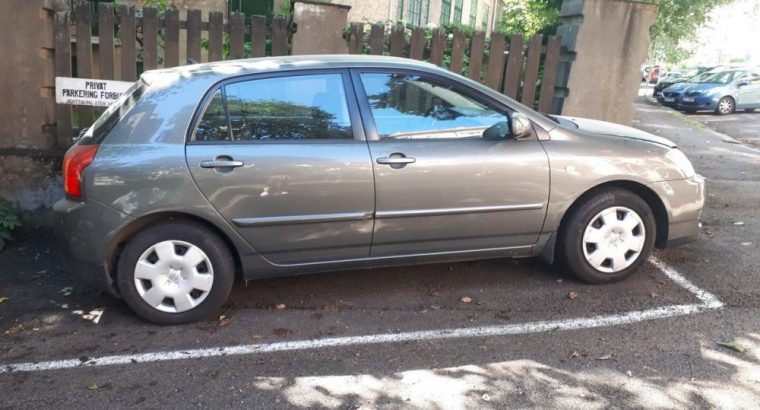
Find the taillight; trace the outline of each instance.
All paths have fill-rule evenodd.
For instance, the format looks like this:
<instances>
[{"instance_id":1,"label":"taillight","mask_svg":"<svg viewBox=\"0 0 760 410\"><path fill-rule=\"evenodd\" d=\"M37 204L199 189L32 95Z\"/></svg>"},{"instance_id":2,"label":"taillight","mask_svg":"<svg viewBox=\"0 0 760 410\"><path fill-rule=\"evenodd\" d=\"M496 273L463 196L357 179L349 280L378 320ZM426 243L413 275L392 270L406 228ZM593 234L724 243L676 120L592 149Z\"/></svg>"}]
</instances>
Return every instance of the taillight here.
<instances>
[{"instance_id":1,"label":"taillight","mask_svg":"<svg viewBox=\"0 0 760 410\"><path fill-rule=\"evenodd\" d=\"M82 183L81 179L84 169L93 161L99 145L83 145L77 144L68 149L64 157L63 165L64 190L69 197L82 198Z\"/></svg>"}]
</instances>

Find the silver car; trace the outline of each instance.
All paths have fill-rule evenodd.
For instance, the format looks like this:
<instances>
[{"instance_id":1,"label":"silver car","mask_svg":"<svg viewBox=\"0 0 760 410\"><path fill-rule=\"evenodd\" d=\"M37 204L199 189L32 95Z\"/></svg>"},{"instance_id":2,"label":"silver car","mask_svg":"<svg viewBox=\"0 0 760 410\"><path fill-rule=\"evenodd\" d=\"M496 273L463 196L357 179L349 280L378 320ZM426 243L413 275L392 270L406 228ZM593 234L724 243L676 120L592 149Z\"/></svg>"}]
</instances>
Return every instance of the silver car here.
<instances>
[{"instance_id":1,"label":"silver car","mask_svg":"<svg viewBox=\"0 0 760 410\"><path fill-rule=\"evenodd\" d=\"M587 282L608 283L626 278L642 265L653 247L662 248L697 238L704 199L704 182L681 151L669 140L627 127L593 120L544 116L481 84L426 63L387 57L359 56L303 56L231 61L146 72L120 100L108 109L66 154L64 163L65 197L55 204L72 271L122 297L137 314L150 321L169 324L195 321L214 313L226 299L235 278L250 279L359 268L499 257L538 257L561 264Z\"/></svg>"}]
</instances>

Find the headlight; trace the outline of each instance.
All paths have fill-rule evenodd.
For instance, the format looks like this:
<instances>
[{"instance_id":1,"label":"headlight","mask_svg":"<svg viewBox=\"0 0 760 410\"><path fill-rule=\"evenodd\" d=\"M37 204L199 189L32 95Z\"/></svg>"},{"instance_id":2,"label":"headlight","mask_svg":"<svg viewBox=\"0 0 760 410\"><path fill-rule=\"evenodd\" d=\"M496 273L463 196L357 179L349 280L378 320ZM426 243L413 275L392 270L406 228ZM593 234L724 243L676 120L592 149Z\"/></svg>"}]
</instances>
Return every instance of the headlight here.
<instances>
[{"instance_id":1,"label":"headlight","mask_svg":"<svg viewBox=\"0 0 760 410\"><path fill-rule=\"evenodd\" d=\"M696 174L692 164L682 151L676 148L667 151L666 158L672 161L675 166L683 172L686 178L691 178Z\"/></svg>"}]
</instances>

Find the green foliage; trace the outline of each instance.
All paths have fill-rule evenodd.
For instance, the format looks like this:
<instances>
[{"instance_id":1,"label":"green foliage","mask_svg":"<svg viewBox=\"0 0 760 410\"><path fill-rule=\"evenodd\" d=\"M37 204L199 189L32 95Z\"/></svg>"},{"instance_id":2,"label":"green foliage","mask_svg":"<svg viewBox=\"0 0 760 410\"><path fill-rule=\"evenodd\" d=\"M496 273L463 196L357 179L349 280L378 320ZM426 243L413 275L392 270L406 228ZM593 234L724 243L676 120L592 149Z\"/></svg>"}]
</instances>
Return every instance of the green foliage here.
<instances>
[{"instance_id":1,"label":"green foliage","mask_svg":"<svg viewBox=\"0 0 760 410\"><path fill-rule=\"evenodd\" d=\"M561 24L560 11L563 0L503 0L504 3L500 30L506 33L522 33L527 37L537 33L546 34L555 34L557 27Z\"/></svg>"},{"instance_id":2,"label":"green foliage","mask_svg":"<svg viewBox=\"0 0 760 410\"><path fill-rule=\"evenodd\" d=\"M0 249L1 251L4 247L12 238L11 234L13 230L20 226L20 222L16 211L10 202L0 199Z\"/></svg>"},{"instance_id":3,"label":"green foliage","mask_svg":"<svg viewBox=\"0 0 760 410\"><path fill-rule=\"evenodd\" d=\"M273 11L273 15L277 15L282 16L289 18L290 18L290 13L292 0L283 0L280 4L279 8Z\"/></svg>"},{"instance_id":4,"label":"green foliage","mask_svg":"<svg viewBox=\"0 0 760 410\"><path fill-rule=\"evenodd\" d=\"M734 0L650 0L660 6L656 22L651 31L652 42L650 48L649 61L663 61L669 63L678 63L693 54L694 50L683 47L682 42L686 40L691 40L695 38L697 29L708 21L709 13L718 6L728 4Z\"/></svg>"}]
</instances>

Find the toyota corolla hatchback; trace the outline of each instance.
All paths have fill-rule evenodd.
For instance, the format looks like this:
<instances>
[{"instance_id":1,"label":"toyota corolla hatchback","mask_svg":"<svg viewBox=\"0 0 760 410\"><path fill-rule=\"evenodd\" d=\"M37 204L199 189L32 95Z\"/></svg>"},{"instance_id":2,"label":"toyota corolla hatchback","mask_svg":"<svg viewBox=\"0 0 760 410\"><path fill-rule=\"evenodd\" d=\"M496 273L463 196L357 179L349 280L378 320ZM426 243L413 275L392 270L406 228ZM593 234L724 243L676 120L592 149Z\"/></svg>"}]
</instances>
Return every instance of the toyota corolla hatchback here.
<instances>
[{"instance_id":1,"label":"toyota corolla hatchback","mask_svg":"<svg viewBox=\"0 0 760 410\"><path fill-rule=\"evenodd\" d=\"M661 248L696 238L704 199L704 181L671 141L631 128L598 121L542 115L482 85L429 64L396 58L363 56L302 56L210 63L149 72L99 118L64 156L65 197L55 205L72 271L122 297L137 314L150 321L171 324L198 320L215 312L226 299L235 278L250 279L346 269L499 257L539 257L562 265L587 282L607 283L626 278L644 263L653 246Z\"/></svg>"}]
</instances>

